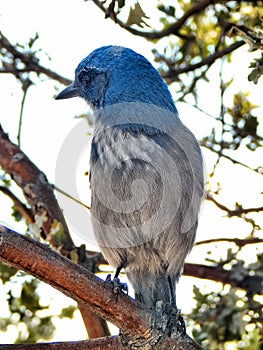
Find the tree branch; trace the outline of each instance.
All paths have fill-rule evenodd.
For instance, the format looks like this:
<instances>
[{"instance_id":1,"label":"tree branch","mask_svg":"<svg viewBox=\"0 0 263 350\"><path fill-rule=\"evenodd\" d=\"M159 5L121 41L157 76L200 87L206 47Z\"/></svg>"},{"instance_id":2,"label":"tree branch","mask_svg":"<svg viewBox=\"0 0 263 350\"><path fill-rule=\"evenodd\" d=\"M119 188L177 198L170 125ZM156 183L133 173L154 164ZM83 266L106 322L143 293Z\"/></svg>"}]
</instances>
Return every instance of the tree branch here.
<instances>
[{"instance_id":1,"label":"tree branch","mask_svg":"<svg viewBox=\"0 0 263 350\"><path fill-rule=\"evenodd\" d=\"M236 50L245 44L245 42L241 40L234 43L228 47L223 48L221 51L216 51L212 54L203 59L199 62L195 64L191 64L184 67L175 68L171 68L167 73L163 73L162 76L165 80L166 79L169 84L177 80L178 79L178 75L192 71L193 71L204 66L210 65L216 61L218 59Z\"/></svg>"},{"instance_id":2,"label":"tree branch","mask_svg":"<svg viewBox=\"0 0 263 350\"><path fill-rule=\"evenodd\" d=\"M256 244L263 243L263 239L257 238L258 237L254 237L245 239L233 238L225 238L211 239L200 241L195 243L195 246L210 244L213 243L211 244L222 242L234 243L235 244L239 247L241 248L245 246L246 245L252 244Z\"/></svg>"},{"instance_id":3,"label":"tree branch","mask_svg":"<svg viewBox=\"0 0 263 350\"><path fill-rule=\"evenodd\" d=\"M35 216L46 216L46 221L42 223L44 232L54 247L61 248L61 244L66 250L72 251L75 247L65 221L53 192L52 188L49 184L45 174L39 170L21 150L18 146L11 142L0 125L0 165L4 171L8 173L16 183L23 191L25 197L30 205ZM56 242L51 234L52 225L56 222L61 223L64 233L63 244Z\"/></svg>"},{"instance_id":4,"label":"tree branch","mask_svg":"<svg viewBox=\"0 0 263 350\"><path fill-rule=\"evenodd\" d=\"M23 83L22 89L23 91L23 95L21 103L20 111L19 122L18 132L17 136L18 146L21 147L21 137L22 123L24 108L24 106L27 94L29 88L32 84L32 82L28 79L26 79Z\"/></svg>"},{"instance_id":5,"label":"tree branch","mask_svg":"<svg viewBox=\"0 0 263 350\"><path fill-rule=\"evenodd\" d=\"M232 274L231 271L228 271L219 266L214 267L212 266L208 266L200 264L188 264L190 263L184 265L184 269L183 273L184 275L193 277L195 276L202 279L207 279L231 285L232 287L239 288L245 290L248 295L261 294L262 292L263 276L256 276L258 277L246 275L241 278L237 279L235 274Z\"/></svg>"},{"instance_id":6,"label":"tree branch","mask_svg":"<svg viewBox=\"0 0 263 350\"><path fill-rule=\"evenodd\" d=\"M70 342L45 343L29 344L20 344L10 345L6 344L4 345L0 345L0 349L5 350L91 350L107 350L112 349L119 350L124 349L119 342L118 337L111 337L107 338L103 338L90 340Z\"/></svg>"},{"instance_id":7,"label":"tree branch","mask_svg":"<svg viewBox=\"0 0 263 350\"><path fill-rule=\"evenodd\" d=\"M217 0L202 0L193 5L190 9L183 14L181 18L177 19L177 21L167 28L161 31L150 32L142 31L133 28L128 26L123 22L118 19L117 16L108 16L113 20L120 26L132 34L143 37L147 39L159 39L168 36L172 34L182 38L182 36L179 32L181 28L190 17L202 11L210 5L217 3L223 3L223 1ZM192 71L193 71L204 66L210 65L220 58L234 51L246 43L243 40L236 42L220 51L216 50L214 53L198 62L199 63L189 65L184 67L180 67L171 69L166 73L162 74L163 78L167 80L168 83L172 83L178 79L178 75ZM100 8L106 15L108 10L104 5L102 1L98 0L93 0L94 4ZM195 38L193 36L186 38L185 37L182 39L188 40L192 40Z\"/></svg>"},{"instance_id":8,"label":"tree branch","mask_svg":"<svg viewBox=\"0 0 263 350\"><path fill-rule=\"evenodd\" d=\"M146 310L143 305L127 296L123 293L119 293L117 301L112 286L107 285L99 278L86 269L76 264L52 250L47 246L0 226L0 260L17 269L21 269L30 274L49 284L66 295L79 302L85 303L94 312L105 318L120 328L123 333L135 341L142 338L148 342L155 340L155 348L159 350L166 349L169 343L171 349L190 349L194 350L201 349L193 340L186 335L178 334L178 339L168 339L162 328L161 319L156 320L156 316L154 312L150 310ZM153 321L158 322L159 328L153 328Z\"/></svg>"},{"instance_id":9,"label":"tree branch","mask_svg":"<svg viewBox=\"0 0 263 350\"><path fill-rule=\"evenodd\" d=\"M34 222L34 218L32 213L30 209L19 200L10 190L10 189L4 186L0 186L0 192L4 193L4 194L12 200L15 208L21 214L23 218L27 219L26 220L29 224L33 224Z\"/></svg>"},{"instance_id":10,"label":"tree branch","mask_svg":"<svg viewBox=\"0 0 263 350\"><path fill-rule=\"evenodd\" d=\"M230 217L236 216L240 217L243 214L247 214L253 212L262 212L263 210L263 205L262 207L248 208L243 208L242 206L238 206L237 208L233 210L218 202L211 194L207 193L206 198L207 200L212 202L220 209L227 212L227 216Z\"/></svg>"},{"instance_id":11,"label":"tree branch","mask_svg":"<svg viewBox=\"0 0 263 350\"><path fill-rule=\"evenodd\" d=\"M17 145L13 144L5 133L0 124L0 165L14 180L23 191L26 198L32 209L34 216L44 216L46 220L42 224L46 238L51 243L53 247L58 248L62 254L70 258L73 251L77 252L80 264L86 267L94 266L95 270L96 257L89 256L84 251L84 257L80 258L80 253L81 249L76 247L72 239L64 217L59 206L56 198L54 195L53 188L49 183L44 173L40 171L20 149ZM78 305L90 338L95 338L104 336L110 334L106 322L95 315L83 305ZM59 236L59 241L56 240L56 236L52 234L52 227L54 223L60 224L64 234ZM6 189L2 191L9 195L13 201L17 204L19 210L26 209L18 203L16 198ZM28 217L28 211L23 210L22 213L27 220ZM32 213L29 221L32 225ZM92 325L90 320L93 320Z\"/></svg>"},{"instance_id":12,"label":"tree branch","mask_svg":"<svg viewBox=\"0 0 263 350\"><path fill-rule=\"evenodd\" d=\"M76 247L72 239L64 217L62 213L53 191L53 187L49 183L44 173L40 171L20 149L17 145L13 144L5 133L0 124L0 165L3 170L10 174L13 179L22 190L28 203L30 204L34 216L46 217L42 224L43 229L47 240L64 255L71 258L73 251L78 253L79 264L95 271L96 257L90 256L84 252L84 256L80 257L81 249ZM89 310L85 310L84 305L79 305L82 316L90 338L105 336L110 334L107 326L104 320L100 319ZM56 240L56 235L52 234L52 228L55 223L61 225L63 233L59 235L59 240ZM27 212L23 211L24 218L28 217ZM7 195L12 196L7 190L4 190ZM14 195L11 200L16 201ZM17 208L23 209L20 204ZM28 223L32 223L32 214L31 219ZM89 322L92 318L93 323Z\"/></svg>"},{"instance_id":13,"label":"tree branch","mask_svg":"<svg viewBox=\"0 0 263 350\"><path fill-rule=\"evenodd\" d=\"M0 30L0 47L5 49L12 55L14 60L13 64L6 68L0 69L0 73L11 73L18 77L20 73L29 72L34 72L38 74L41 73L65 85L69 85L72 81L68 79L51 70L44 67L39 64L36 58L32 55L27 55L17 50L15 46L11 44L9 40L5 37ZM18 58L20 60L25 64L25 68L21 69L17 68L15 62Z\"/></svg>"},{"instance_id":14,"label":"tree branch","mask_svg":"<svg viewBox=\"0 0 263 350\"><path fill-rule=\"evenodd\" d=\"M107 16L109 17L122 28L123 28L132 34L138 36L143 37L147 39L160 39L171 34L187 40L192 40L195 38L192 36L186 36L179 33L180 29L191 16L198 13L202 11L211 4L219 3L223 1L215 0L202 0L193 5L189 10L185 12L181 18L177 19L177 21L167 28L161 31L153 31L151 32L141 31L126 25L125 23L118 19L116 15L114 16ZM103 5L104 1L97 0L93 0L94 4L97 6L107 15L108 9Z\"/></svg>"},{"instance_id":15,"label":"tree branch","mask_svg":"<svg viewBox=\"0 0 263 350\"><path fill-rule=\"evenodd\" d=\"M206 145L206 143L201 141L200 144L201 146L206 148L212 152L217 154L217 155L226 159L230 161L234 164L236 164L246 168L250 170L251 171L255 172L255 173L263 175L263 167L261 166L260 166L257 168L252 168L246 164L229 156L222 152L216 150L211 147Z\"/></svg>"},{"instance_id":16,"label":"tree branch","mask_svg":"<svg viewBox=\"0 0 263 350\"><path fill-rule=\"evenodd\" d=\"M0 258L3 262L16 268L21 269L30 274L49 284L66 295L79 302L85 302L97 313L114 323L124 331L129 331L133 334L143 334L148 330L148 325L145 317L140 320L139 313L144 311L143 306L123 294L118 297L118 303L116 303L116 296L111 288L107 288L105 282L86 269L74 263L70 260L62 256L47 246L0 226ZM127 313L125 321L122 314L124 309ZM133 309L137 309L137 314L131 315Z\"/></svg>"}]
</instances>

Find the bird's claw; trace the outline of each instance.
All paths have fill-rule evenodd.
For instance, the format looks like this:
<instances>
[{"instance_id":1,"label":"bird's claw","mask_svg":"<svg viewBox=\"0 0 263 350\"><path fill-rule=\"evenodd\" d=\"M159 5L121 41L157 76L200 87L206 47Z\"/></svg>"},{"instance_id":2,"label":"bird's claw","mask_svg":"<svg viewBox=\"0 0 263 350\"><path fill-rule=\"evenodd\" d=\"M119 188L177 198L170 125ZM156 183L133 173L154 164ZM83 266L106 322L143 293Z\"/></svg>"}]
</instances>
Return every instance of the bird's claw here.
<instances>
[{"instance_id":1,"label":"bird's claw","mask_svg":"<svg viewBox=\"0 0 263 350\"><path fill-rule=\"evenodd\" d=\"M167 320L162 323L165 325L164 330L170 337L173 332L177 332L178 330L181 334L185 335L186 333L186 328L184 320L179 309L169 304L163 304L163 302L157 302L156 307L157 319L164 318L162 319Z\"/></svg>"},{"instance_id":2,"label":"bird's claw","mask_svg":"<svg viewBox=\"0 0 263 350\"><path fill-rule=\"evenodd\" d=\"M105 283L110 284L112 285L114 294L116 295L116 302L118 298L118 297L121 293L122 292L126 294L128 294L128 287L127 283L122 283L118 277L113 278L112 280L111 275L112 274L108 274L105 280Z\"/></svg>"}]
</instances>

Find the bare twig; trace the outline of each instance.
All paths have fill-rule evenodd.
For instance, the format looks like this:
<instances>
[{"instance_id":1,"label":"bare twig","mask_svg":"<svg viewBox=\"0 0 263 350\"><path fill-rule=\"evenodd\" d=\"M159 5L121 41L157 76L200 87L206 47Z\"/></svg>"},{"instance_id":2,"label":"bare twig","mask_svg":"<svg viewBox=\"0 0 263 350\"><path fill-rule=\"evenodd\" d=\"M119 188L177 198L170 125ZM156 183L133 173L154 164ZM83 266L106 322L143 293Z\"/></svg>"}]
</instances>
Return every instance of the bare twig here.
<instances>
[{"instance_id":1,"label":"bare twig","mask_svg":"<svg viewBox=\"0 0 263 350\"><path fill-rule=\"evenodd\" d=\"M14 59L19 59L26 65L22 70L12 66L7 69L6 68L0 69L0 73L11 73L17 76L21 73L28 72L36 72L37 74L41 73L65 85L69 85L72 81L68 79L51 70L44 67L40 65L36 59L31 55L27 55L17 50L15 46L11 44L9 40L4 36L2 32L0 32L0 46L5 49L10 53L11 53Z\"/></svg>"},{"instance_id":2,"label":"bare twig","mask_svg":"<svg viewBox=\"0 0 263 350\"><path fill-rule=\"evenodd\" d=\"M21 134L22 122L24 107L25 102L27 94L29 88L32 84L32 82L28 79L26 79L23 83L22 89L23 91L23 95L21 103L20 112L19 121L18 134L17 136L18 146L21 147Z\"/></svg>"},{"instance_id":3,"label":"bare twig","mask_svg":"<svg viewBox=\"0 0 263 350\"><path fill-rule=\"evenodd\" d=\"M193 71L200 68L204 66L208 66L215 62L218 59L236 50L245 44L245 42L243 41L238 41L229 46L224 48L220 51L216 51L212 54L203 59L199 62L195 64L191 64L180 68L174 68L170 69L167 73L163 73L162 75L164 79L166 79L168 83L172 83L178 79L178 75L192 71Z\"/></svg>"},{"instance_id":4,"label":"bare twig","mask_svg":"<svg viewBox=\"0 0 263 350\"><path fill-rule=\"evenodd\" d=\"M258 174L263 174L263 167L253 168L246 164L238 160L231 157L232 156L226 155L224 152L220 153L220 150L216 150L211 147L207 146L204 142L201 141L200 144L203 148L204 147L222 157L230 161L234 164L236 164L246 168Z\"/></svg>"},{"instance_id":5,"label":"bare twig","mask_svg":"<svg viewBox=\"0 0 263 350\"><path fill-rule=\"evenodd\" d=\"M56 185L54 184L52 184L53 189L62 194L66 197L70 199L87 209L90 210L90 206L89 206L76 198L72 196L68 193L63 190Z\"/></svg>"},{"instance_id":6,"label":"bare twig","mask_svg":"<svg viewBox=\"0 0 263 350\"><path fill-rule=\"evenodd\" d=\"M230 217L236 216L240 216L243 214L247 214L253 212L259 212L263 211L263 206L259 207L251 208L244 208L241 206L233 210L218 202L212 195L208 193L206 197L207 200L212 202L220 209L227 212L227 216Z\"/></svg>"},{"instance_id":7,"label":"bare twig","mask_svg":"<svg viewBox=\"0 0 263 350\"><path fill-rule=\"evenodd\" d=\"M27 219L26 220L29 224L33 224L34 222L34 218L32 213L30 209L19 200L10 190L10 189L4 186L0 186L0 191L10 198L13 201L15 209L19 211L23 218Z\"/></svg>"},{"instance_id":8,"label":"bare twig","mask_svg":"<svg viewBox=\"0 0 263 350\"><path fill-rule=\"evenodd\" d=\"M200 241L195 243L195 246L210 244L214 244L218 243L223 242L233 243L239 247L243 247L250 244L254 244L263 243L263 239L257 238L258 237L253 237L251 238L244 239L234 238L225 238L211 239Z\"/></svg>"}]
</instances>

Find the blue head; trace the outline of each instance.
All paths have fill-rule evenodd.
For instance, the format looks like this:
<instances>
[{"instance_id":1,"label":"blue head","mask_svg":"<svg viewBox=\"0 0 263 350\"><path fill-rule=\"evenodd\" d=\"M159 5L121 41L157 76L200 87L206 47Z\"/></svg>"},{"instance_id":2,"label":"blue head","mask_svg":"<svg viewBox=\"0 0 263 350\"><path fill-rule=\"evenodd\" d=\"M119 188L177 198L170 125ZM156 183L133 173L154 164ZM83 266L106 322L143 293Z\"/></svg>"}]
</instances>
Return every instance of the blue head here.
<instances>
[{"instance_id":1,"label":"blue head","mask_svg":"<svg viewBox=\"0 0 263 350\"><path fill-rule=\"evenodd\" d=\"M156 70L146 58L130 49L118 46L105 46L95 50L83 60L81 62L76 69L74 82L57 96L57 99L63 99L78 96L83 98L95 109L100 108L118 103L129 102L141 102L153 104L171 111L177 113L170 93L166 85Z\"/></svg>"}]
</instances>

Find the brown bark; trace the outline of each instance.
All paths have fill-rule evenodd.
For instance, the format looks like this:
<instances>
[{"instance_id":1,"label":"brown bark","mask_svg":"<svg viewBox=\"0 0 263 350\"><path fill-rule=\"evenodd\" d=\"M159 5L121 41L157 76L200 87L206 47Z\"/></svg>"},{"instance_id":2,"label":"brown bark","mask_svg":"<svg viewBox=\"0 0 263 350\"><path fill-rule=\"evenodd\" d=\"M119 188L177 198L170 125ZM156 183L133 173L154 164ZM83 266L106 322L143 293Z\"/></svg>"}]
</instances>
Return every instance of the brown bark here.
<instances>
[{"instance_id":1,"label":"brown bark","mask_svg":"<svg viewBox=\"0 0 263 350\"><path fill-rule=\"evenodd\" d=\"M10 141L7 134L6 135L0 125L0 164L3 170L8 173L22 190L27 201L30 205L35 216L46 216L46 220L43 224L43 229L45 235L54 247L59 248L58 244L50 234L52 226L56 221L62 224L64 232L63 247L71 252L75 247L67 227L66 223L53 192L53 190L44 173L38 169L20 149L18 146Z\"/></svg>"},{"instance_id":2,"label":"brown bark","mask_svg":"<svg viewBox=\"0 0 263 350\"><path fill-rule=\"evenodd\" d=\"M155 348L159 350L167 349L168 343L171 349L202 349L193 340L186 335L181 334L175 339L168 338L165 333L152 327L152 321L156 319L152 311L144 309L143 305L121 292L117 297L113 290L112 286L107 284L88 270L74 263L51 249L47 246L0 226L0 260L17 269L21 269L47 283L78 302L86 305L92 310L116 325L126 335L131 339L143 339L147 342L153 339L157 339ZM39 350L39 344L36 344L32 349ZM151 349L147 346L142 346L141 349ZM57 347L57 349L66 349L62 343L61 348ZM118 347L114 348L122 348L118 340ZM112 345L112 338L108 338Z\"/></svg>"}]
</instances>

